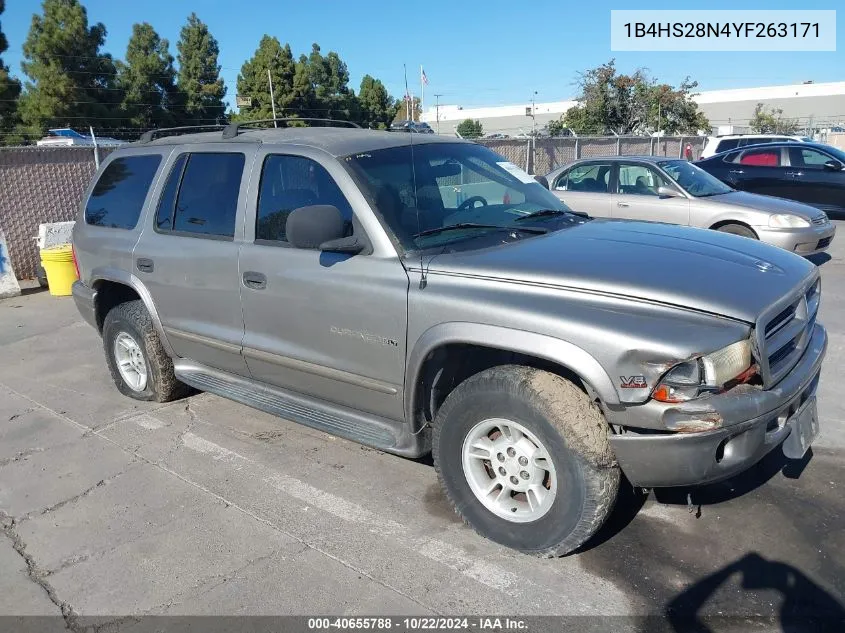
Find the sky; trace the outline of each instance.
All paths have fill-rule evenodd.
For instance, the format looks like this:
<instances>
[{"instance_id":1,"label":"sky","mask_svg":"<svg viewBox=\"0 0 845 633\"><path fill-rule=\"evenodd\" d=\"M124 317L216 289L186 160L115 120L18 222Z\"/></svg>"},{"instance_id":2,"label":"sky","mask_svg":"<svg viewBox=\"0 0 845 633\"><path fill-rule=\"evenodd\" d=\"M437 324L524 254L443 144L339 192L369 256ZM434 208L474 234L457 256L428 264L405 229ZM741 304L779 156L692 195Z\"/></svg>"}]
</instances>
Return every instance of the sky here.
<instances>
[{"instance_id":1,"label":"sky","mask_svg":"<svg viewBox=\"0 0 845 633\"><path fill-rule=\"evenodd\" d=\"M470 106L529 103L535 90L537 102L559 101L576 96L578 73L614 58L621 73L644 67L657 79L676 85L689 75L703 90L845 80L845 6L838 0L770 0L650 1L642 4L644 9L836 9L840 4L837 26L838 52L761 53L751 52L611 52L610 47L610 10L632 8L630 2L586 3L563 0L525 2L497 0L429 0L417 4L367 0L326 0L316 2L283 0L146 0L140 3L123 0L82 0L91 23L102 22L109 32L104 50L122 59L134 23L147 21L169 42L174 58L180 29L192 10L207 24L220 45L221 74L227 84L227 101L233 104L239 68L251 56L265 32L291 44L295 56L309 52L313 42L319 43L324 53L336 50L349 67L351 88L357 90L364 73L380 78L395 97L404 94L403 63L407 66L408 83L412 93L420 94L419 68L422 64L430 84L425 88L425 108L434 104L434 94L441 94L440 103ZM2 59L21 77L22 47L34 12L40 11L40 0L10 0L0 22L10 44Z\"/></svg>"}]
</instances>

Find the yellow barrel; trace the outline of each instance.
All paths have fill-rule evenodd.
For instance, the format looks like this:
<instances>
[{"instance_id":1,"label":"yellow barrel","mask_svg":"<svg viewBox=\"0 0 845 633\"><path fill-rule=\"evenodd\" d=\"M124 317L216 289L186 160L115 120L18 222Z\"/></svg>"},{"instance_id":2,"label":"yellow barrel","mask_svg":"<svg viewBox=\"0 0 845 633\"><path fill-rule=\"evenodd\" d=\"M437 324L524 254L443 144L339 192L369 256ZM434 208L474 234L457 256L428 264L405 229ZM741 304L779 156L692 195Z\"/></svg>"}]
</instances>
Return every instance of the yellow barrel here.
<instances>
[{"instance_id":1,"label":"yellow barrel","mask_svg":"<svg viewBox=\"0 0 845 633\"><path fill-rule=\"evenodd\" d=\"M56 296L64 296L71 295L71 288L74 281L78 278L73 258L72 248L70 244L40 250L42 264L46 273L50 294Z\"/></svg>"}]
</instances>

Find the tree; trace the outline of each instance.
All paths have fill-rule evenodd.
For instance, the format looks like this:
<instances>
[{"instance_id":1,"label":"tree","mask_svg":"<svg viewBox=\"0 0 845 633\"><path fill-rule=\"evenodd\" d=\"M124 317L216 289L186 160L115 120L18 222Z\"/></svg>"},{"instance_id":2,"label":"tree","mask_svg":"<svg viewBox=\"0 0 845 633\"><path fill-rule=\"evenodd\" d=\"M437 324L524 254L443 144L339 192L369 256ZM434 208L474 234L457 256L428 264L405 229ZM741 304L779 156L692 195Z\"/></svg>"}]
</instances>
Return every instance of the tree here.
<instances>
[{"instance_id":1,"label":"tree","mask_svg":"<svg viewBox=\"0 0 845 633\"><path fill-rule=\"evenodd\" d=\"M367 74L362 79L358 96L361 124L367 127L382 129L388 128L395 116L397 107L393 99L388 93L383 83Z\"/></svg>"},{"instance_id":2,"label":"tree","mask_svg":"<svg viewBox=\"0 0 845 633\"><path fill-rule=\"evenodd\" d=\"M356 113L357 105L354 93L350 91L348 87L349 75L347 66L334 50L323 56L319 45L314 43L306 64L314 95L314 101L311 113L304 116L330 118L353 119Z\"/></svg>"},{"instance_id":3,"label":"tree","mask_svg":"<svg viewBox=\"0 0 845 633\"><path fill-rule=\"evenodd\" d=\"M272 118L273 114L268 76L268 69L272 78L277 117L292 115L291 107L295 100L294 87L294 80L296 72L296 65L289 45L282 46L278 38L265 35L261 40L253 56L243 64L237 80L237 93L239 97L245 97L251 99L251 105L240 108L238 118L249 120Z\"/></svg>"},{"instance_id":4,"label":"tree","mask_svg":"<svg viewBox=\"0 0 845 633\"><path fill-rule=\"evenodd\" d=\"M630 75L618 74L615 65L612 61L580 74L578 82L581 90L577 100L579 104L566 112L562 123L579 135L602 134L613 132L620 135L631 134L650 134L659 130L669 134L695 134L699 131L709 129L709 122L692 99L692 92L698 85L686 78L677 89L667 84L659 84L640 68Z\"/></svg>"},{"instance_id":5,"label":"tree","mask_svg":"<svg viewBox=\"0 0 845 633\"><path fill-rule=\"evenodd\" d=\"M177 125L183 117L184 101L176 84L176 72L173 66L174 57L170 54L168 40L160 38L151 25L147 23L133 24L133 32L128 44L125 61L116 63L118 73L117 84L121 91L122 99L121 110L125 117L128 125L134 128L156 128Z\"/></svg>"},{"instance_id":6,"label":"tree","mask_svg":"<svg viewBox=\"0 0 845 633\"><path fill-rule=\"evenodd\" d=\"M398 102L395 115L394 116L394 122L412 120L419 121L422 113L421 102L419 97L412 97L412 106L409 102L408 97Z\"/></svg>"},{"instance_id":7,"label":"tree","mask_svg":"<svg viewBox=\"0 0 845 633\"><path fill-rule=\"evenodd\" d=\"M553 137L570 136L571 132L565 124L563 115L559 119L550 121L547 125L549 136Z\"/></svg>"},{"instance_id":8,"label":"tree","mask_svg":"<svg viewBox=\"0 0 845 633\"><path fill-rule=\"evenodd\" d=\"M750 127L754 133L767 134L795 134L798 130L798 124L797 120L783 117L783 110L779 108L766 108L763 103L757 103L755 108L754 115L750 121Z\"/></svg>"},{"instance_id":9,"label":"tree","mask_svg":"<svg viewBox=\"0 0 845 633\"><path fill-rule=\"evenodd\" d=\"M19 81L11 76L9 69L0 58L0 144L11 144L21 139L11 137L11 133L18 121L17 100L21 92L21 85ZM0 28L0 55L8 49L7 41ZM0 15L5 10L5 0L0 0Z\"/></svg>"},{"instance_id":10,"label":"tree","mask_svg":"<svg viewBox=\"0 0 845 633\"><path fill-rule=\"evenodd\" d=\"M220 74L220 67L218 63L219 47L217 40L212 36L206 24L199 19L193 12L188 18L186 25L181 29L180 38L177 44L179 69L178 76L178 86L185 98L185 113L183 122L196 125L211 124L225 121L225 106L222 100L226 93L226 88Z\"/></svg>"},{"instance_id":11,"label":"tree","mask_svg":"<svg viewBox=\"0 0 845 633\"><path fill-rule=\"evenodd\" d=\"M100 52L106 38L106 28L101 22L89 27L87 13L78 0L43 0L42 15L33 15L29 33L23 47L24 57L22 68L30 80L20 103L20 114L29 136L43 135L49 125L61 125L113 127L119 124L119 118L115 116L118 105L118 92L114 90L115 65L110 55Z\"/></svg>"},{"instance_id":12,"label":"tree","mask_svg":"<svg viewBox=\"0 0 845 633\"><path fill-rule=\"evenodd\" d=\"M483 127L480 121L468 118L461 122L457 127L457 133L462 137L468 139L473 139L483 137Z\"/></svg>"}]
</instances>

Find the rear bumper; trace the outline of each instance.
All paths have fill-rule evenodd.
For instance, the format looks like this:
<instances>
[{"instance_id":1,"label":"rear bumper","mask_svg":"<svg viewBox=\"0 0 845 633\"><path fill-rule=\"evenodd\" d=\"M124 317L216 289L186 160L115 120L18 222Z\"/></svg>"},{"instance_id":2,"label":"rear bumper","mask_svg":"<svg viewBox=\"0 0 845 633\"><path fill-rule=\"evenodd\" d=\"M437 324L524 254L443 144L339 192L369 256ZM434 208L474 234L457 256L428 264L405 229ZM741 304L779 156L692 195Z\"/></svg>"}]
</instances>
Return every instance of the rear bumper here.
<instances>
[{"instance_id":1,"label":"rear bumper","mask_svg":"<svg viewBox=\"0 0 845 633\"><path fill-rule=\"evenodd\" d=\"M784 379L769 391L757 390L713 396L704 412L703 402L669 406L650 401L644 408L655 409L660 406L662 418L676 420L685 416L690 420L709 418L719 420L721 428L704 432L646 433L630 432L611 436L610 441L620 466L632 484L644 487L666 487L700 485L725 479L746 470L786 439L791 427L785 423L804 402L815 395L827 343L827 335L823 327L817 324L803 357Z\"/></svg>"},{"instance_id":2,"label":"rear bumper","mask_svg":"<svg viewBox=\"0 0 845 633\"><path fill-rule=\"evenodd\" d=\"M97 291L88 287L82 282L78 280L72 284L72 296L78 310L86 322L93 326L95 329L99 329L96 316L96 299Z\"/></svg>"},{"instance_id":3,"label":"rear bumper","mask_svg":"<svg viewBox=\"0 0 845 633\"><path fill-rule=\"evenodd\" d=\"M815 254L827 250L836 233L836 226L829 222L825 225L789 230L776 230L765 227L754 227L761 241L780 247L803 256Z\"/></svg>"}]
</instances>

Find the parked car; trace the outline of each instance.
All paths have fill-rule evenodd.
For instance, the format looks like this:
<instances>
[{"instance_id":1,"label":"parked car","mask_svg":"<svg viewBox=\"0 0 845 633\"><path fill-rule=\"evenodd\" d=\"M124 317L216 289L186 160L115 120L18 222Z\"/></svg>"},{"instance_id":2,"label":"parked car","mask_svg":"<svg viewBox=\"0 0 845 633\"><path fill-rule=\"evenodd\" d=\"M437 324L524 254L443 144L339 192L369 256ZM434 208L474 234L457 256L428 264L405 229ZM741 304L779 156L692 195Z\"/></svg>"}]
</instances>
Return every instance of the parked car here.
<instances>
[{"instance_id":1,"label":"parked car","mask_svg":"<svg viewBox=\"0 0 845 633\"><path fill-rule=\"evenodd\" d=\"M711 136L707 137L706 143L701 155L702 159L707 158L716 154L750 145L777 142L812 142L811 138L803 136L793 135L761 134L735 134L731 135L725 135Z\"/></svg>"},{"instance_id":2,"label":"parked car","mask_svg":"<svg viewBox=\"0 0 845 633\"><path fill-rule=\"evenodd\" d=\"M434 134L434 131L428 123L407 120L395 122L390 126L390 131L399 132L429 134Z\"/></svg>"},{"instance_id":3,"label":"parked car","mask_svg":"<svg viewBox=\"0 0 845 633\"><path fill-rule=\"evenodd\" d=\"M760 146L753 146L731 152L724 153L695 163L701 168L732 187L745 191L799 201L825 211L841 213L845 212L845 152L829 145L817 143L772 143Z\"/></svg>"},{"instance_id":4,"label":"parked car","mask_svg":"<svg viewBox=\"0 0 845 633\"><path fill-rule=\"evenodd\" d=\"M432 451L435 470L456 512L483 535L512 548L545 557L577 549L603 524L614 505L623 472L635 486L691 486L735 476L781 445L788 457L801 458L819 431L815 395L828 337L816 317L821 296L818 267L786 251L731 235L662 224L592 220L575 215L529 175L485 146L433 134L414 139L388 132L332 128L255 129L235 123L221 131L158 137L159 131L108 155L84 196L72 239L80 276L72 292L81 314L102 336L107 366L119 391L134 399L164 402L183 396L188 385L398 455L418 457Z\"/></svg>"},{"instance_id":5,"label":"parked car","mask_svg":"<svg viewBox=\"0 0 845 633\"><path fill-rule=\"evenodd\" d=\"M688 161L654 156L639 157L611 157L586 159L572 163L550 173L546 178L552 192L574 210L584 212L591 216L673 223L711 229L760 240L802 255L808 255L826 250L832 242L836 228L822 211L810 206L786 200L736 191Z\"/></svg>"}]
</instances>

